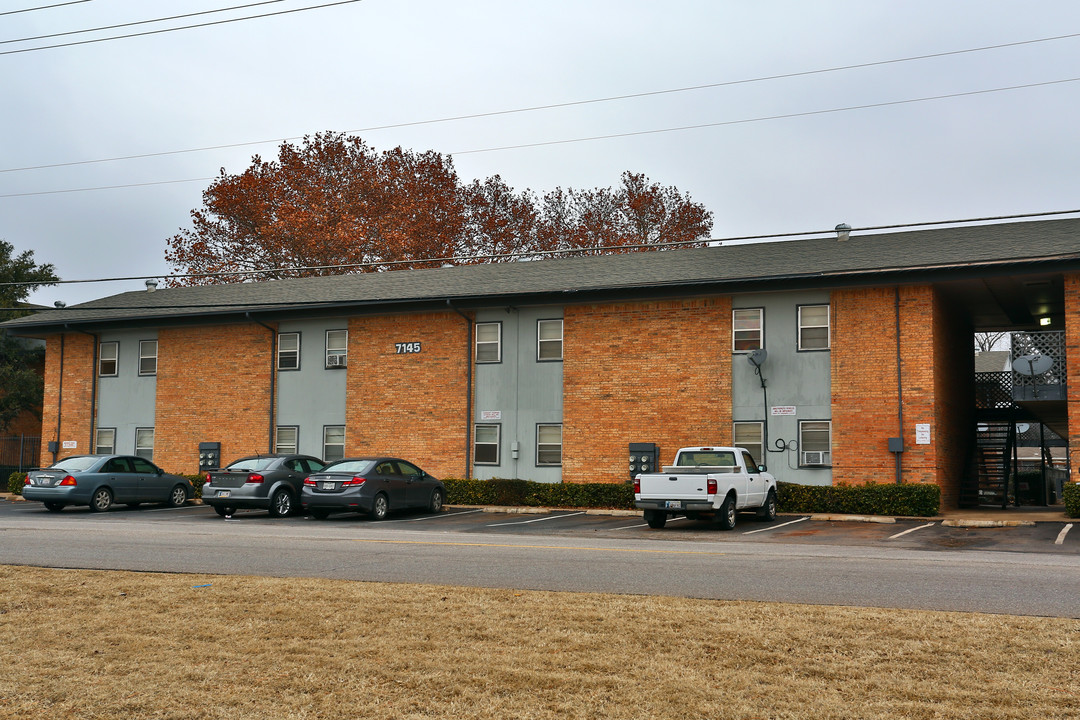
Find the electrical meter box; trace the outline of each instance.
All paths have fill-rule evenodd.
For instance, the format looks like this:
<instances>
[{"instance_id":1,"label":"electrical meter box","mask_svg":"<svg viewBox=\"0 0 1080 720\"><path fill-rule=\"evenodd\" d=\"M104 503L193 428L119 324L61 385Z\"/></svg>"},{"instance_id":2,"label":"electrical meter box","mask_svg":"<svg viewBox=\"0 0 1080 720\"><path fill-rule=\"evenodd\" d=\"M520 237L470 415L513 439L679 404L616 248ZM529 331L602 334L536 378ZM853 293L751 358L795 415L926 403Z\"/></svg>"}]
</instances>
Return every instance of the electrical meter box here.
<instances>
[{"instance_id":1,"label":"electrical meter box","mask_svg":"<svg viewBox=\"0 0 1080 720\"><path fill-rule=\"evenodd\" d=\"M641 473L650 473L658 471L659 447L654 443L629 443L629 470L630 478L632 479Z\"/></svg>"},{"instance_id":2,"label":"electrical meter box","mask_svg":"<svg viewBox=\"0 0 1080 720\"><path fill-rule=\"evenodd\" d=\"M199 442L199 468L200 472L205 472L219 470L221 466L221 442Z\"/></svg>"}]
</instances>

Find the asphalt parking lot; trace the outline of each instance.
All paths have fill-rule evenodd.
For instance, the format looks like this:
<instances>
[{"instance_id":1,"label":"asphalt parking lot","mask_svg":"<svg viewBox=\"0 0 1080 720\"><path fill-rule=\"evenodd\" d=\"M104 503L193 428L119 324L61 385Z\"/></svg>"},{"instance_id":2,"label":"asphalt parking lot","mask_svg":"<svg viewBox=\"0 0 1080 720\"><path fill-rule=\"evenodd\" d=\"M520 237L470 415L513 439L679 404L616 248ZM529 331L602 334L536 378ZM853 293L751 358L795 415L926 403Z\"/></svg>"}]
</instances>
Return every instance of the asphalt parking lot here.
<instances>
[{"instance_id":1,"label":"asphalt parking lot","mask_svg":"<svg viewBox=\"0 0 1080 720\"><path fill-rule=\"evenodd\" d=\"M57 517L96 523L128 522L134 520L167 523L183 522L197 524L202 532L222 523L267 524L287 523L291 530L301 530L306 522L337 528L362 527L368 531L382 527L436 533L457 533L493 536L644 538L674 542L691 541L820 544L863 546L885 546L926 551L963 549L1006 552L1036 552L1080 555L1080 529L1068 520L1029 522L1004 510L1000 517L1010 519L1007 526L989 527L958 526L940 518L928 519L881 518L863 519L840 516L779 515L773 522L759 522L751 515L741 515L735 529L726 532L713 529L705 522L675 517L662 530L649 529L640 513L627 511L545 510L449 506L440 514L394 513L379 523L355 514L336 514L323 521L306 516L273 519L266 511L241 510L230 520L221 519L209 507L194 503L178 509L147 505L136 508L118 507L100 515L83 508L70 507L58 514L47 512L39 502L0 502L0 523L20 518Z\"/></svg>"}]
</instances>

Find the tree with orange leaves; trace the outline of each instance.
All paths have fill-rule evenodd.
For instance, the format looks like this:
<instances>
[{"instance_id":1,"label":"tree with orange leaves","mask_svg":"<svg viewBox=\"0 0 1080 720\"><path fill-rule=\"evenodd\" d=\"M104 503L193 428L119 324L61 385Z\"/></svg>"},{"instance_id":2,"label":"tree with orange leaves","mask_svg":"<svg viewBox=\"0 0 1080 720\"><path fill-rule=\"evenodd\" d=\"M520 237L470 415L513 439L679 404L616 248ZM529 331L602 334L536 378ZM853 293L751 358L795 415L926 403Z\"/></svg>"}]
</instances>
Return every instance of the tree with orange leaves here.
<instances>
[{"instance_id":1,"label":"tree with orange leaves","mask_svg":"<svg viewBox=\"0 0 1080 720\"><path fill-rule=\"evenodd\" d=\"M712 214L673 188L661 187L639 174L623 173L621 188L580 191L558 189L538 199L531 191L515 192L498 175L463 186L449 157L432 151L418 153L398 148L378 153L358 137L322 132L304 139L299 147L283 142L274 161L255 156L250 167L237 176L222 171L203 195L203 207L191 212L193 225L169 239L165 257L177 273L196 276L174 279L171 284L199 284L439 265L448 260L458 263L505 261L526 253L562 254L647 249L639 246L675 241L705 242L712 228Z\"/></svg>"}]
</instances>

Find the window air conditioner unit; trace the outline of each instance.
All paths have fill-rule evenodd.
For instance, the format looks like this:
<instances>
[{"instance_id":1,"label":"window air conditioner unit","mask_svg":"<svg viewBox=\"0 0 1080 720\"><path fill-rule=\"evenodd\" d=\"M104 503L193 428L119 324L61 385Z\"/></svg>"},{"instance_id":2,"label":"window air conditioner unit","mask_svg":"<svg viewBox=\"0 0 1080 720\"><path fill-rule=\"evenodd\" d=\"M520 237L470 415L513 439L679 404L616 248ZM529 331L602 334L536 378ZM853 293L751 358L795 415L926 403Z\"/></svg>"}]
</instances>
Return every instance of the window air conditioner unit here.
<instances>
[{"instance_id":1,"label":"window air conditioner unit","mask_svg":"<svg viewBox=\"0 0 1080 720\"><path fill-rule=\"evenodd\" d=\"M827 465L829 462L829 452L819 451L803 451L803 465Z\"/></svg>"},{"instance_id":2,"label":"window air conditioner unit","mask_svg":"<svg viewBox=\"0 0 1080 720\"><path fill-rule=\"evenodd\" d=\"M327 355L326 362L326 367L346 367L347 356L343 354L330 354L332 355Z\"/></svg>"}]
</instances>

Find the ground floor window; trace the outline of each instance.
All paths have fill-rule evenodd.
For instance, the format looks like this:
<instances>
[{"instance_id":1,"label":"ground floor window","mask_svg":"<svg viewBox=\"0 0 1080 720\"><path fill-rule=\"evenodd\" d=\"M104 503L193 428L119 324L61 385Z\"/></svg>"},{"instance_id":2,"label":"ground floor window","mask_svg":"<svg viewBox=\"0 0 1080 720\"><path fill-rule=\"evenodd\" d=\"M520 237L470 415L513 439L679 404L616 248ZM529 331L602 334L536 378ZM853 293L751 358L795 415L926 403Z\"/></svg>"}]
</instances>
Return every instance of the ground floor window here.
<instances>
[{"instance_id":1,"label":"ground floor window","mask_svg":"<svg viewBox=\"0 0 1080 720\"><path fill-rule=\"evenodd\" d=\"M831 465L831 421L799 421L799 438L800 466L826 466Z\"/></svg>"},{"instance_id":2,"label":"ground floor window","mask_svg":"<svg viewBox=\"0 0 1080 720\"><path fill-rule=\"evenodd\" d=\"M153 460L154 440L154 428L137 428L135 435L135 455L148 460Z\"/></svg>"},{"instance_id":3,"label":"ground floor window","mask_svg":"<svg viewBox=\"0 0 1080 720\"><path fill-rule=\"evenodd\" d=\"M113 428L98 428L96 432L95 454L114 454L116 450L115 445L115 440L116 430Z\"/></svg>"},{"instance_id":4,"label":"ground floor window","mask_svg":"<svg viewBox=\"0 0 1080 720\"><path fill-rule=\"evenodd\" d=\"M562 424L538 424L537 429L536 462L537 466L561 466L562 442Z\"/></svg>"},{"instance_id":5,"label":"ground floor window","mask_svg":"<svg viewBox=\"0 0 1080 720\"><path fill-rule=\"evenodd\" d=\"M338 426L324 426L323 449L323 460L328 463L343 459L344 458L345 438L345 426L338 425Z\"/></svg>"},{"instance_id":6,"label":"ground floor window","mask_svg":"<svg viewBox=\"0 0 1080 720\"><path fill-rule=\"evenodd\" d=\"M500 461L500 442L501 426L497 424L475 424L474 429L474 465L498 465Z\"/></svg>"},{"instance_id":7,"label":"ground floor window","mask_svg":"<svg viewBox=\"0 0 1080 720\"><path fill-rule=\"evenodd\" d=\"M296 454L298 451L298 443L299 429L295 426L280 426L276 428L275 452L285 454Z\"/></svg>"},{"instance_id":8,"label":"ground floor window","mask_svg":"<svg viewBox=\"0 0 1080 720\"><path fill-rule=\"evenodd\" d=\"M735 446L745 448L758 463L763 462L763 422L735 422L733 428L733 438Z\"/></svg>"}]
</instances>

